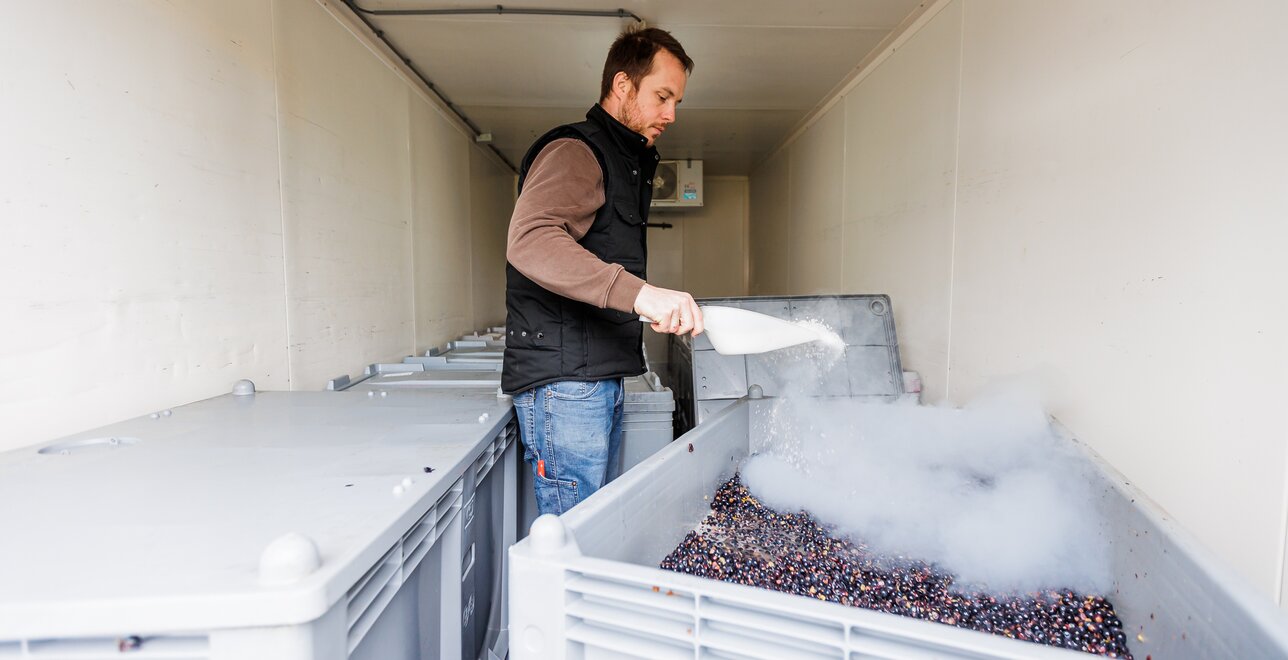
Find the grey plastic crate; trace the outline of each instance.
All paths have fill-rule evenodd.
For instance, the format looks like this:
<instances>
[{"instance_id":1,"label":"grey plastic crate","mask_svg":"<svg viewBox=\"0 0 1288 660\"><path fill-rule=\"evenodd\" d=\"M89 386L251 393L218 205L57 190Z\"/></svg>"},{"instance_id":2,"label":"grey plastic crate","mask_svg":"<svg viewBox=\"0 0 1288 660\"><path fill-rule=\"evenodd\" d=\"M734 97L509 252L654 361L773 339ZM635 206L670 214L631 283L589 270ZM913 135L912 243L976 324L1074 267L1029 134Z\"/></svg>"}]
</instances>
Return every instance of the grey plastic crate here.
<instances>
[{"instance_id":1,"label":"grey plastic crate","mask_svg":"<svg viewBox=\"0 0 1288 660\"><path fill-rule=\"evenodd\" d=\"M640 375L624 379L624 385L626 401L651 402L669 400L671 396L668 391L662 384L658 374L650 372Z\"/></svg>"},{"instance_id":2,"label":"grey plastic crate","mask_svg":"<svg viewBox=\"0 0 1288 660\"><path fill-rule=\"evenodd\" d=\"M835 330L845 343L845 355L806 393L815 396L853 396L892 401L903 394L902 371L891 303L887 295L859 295L714 298L698 300L699 304L736 307L790 320L815 320L824 322ZM784 372L781 353L739 356L726 356L716 353L705 335L696 337L671 336L669 375L677 403L677 433L686 432L705 419L704 411L714 407L697 405L700 401L733 400L743 395L751 384L760 385L766 395L778 395L781 384L779 374Z\"/></svg>"},{"instance_id":3,"label":"grey plastic crate","mask_svg":"<svg viewBox=\"0 0 1288 660\"><path fill-rule=\"evenodd\" d=\"M521 461L516 425L510 424L505 433L482 450L461 479L461 541L458 555L452 559L458 563L461 586L460 601L453 613L460 621L462 658L487 657L488 651L504 658L508 645L504 558L506 550L520 537L518 472ZM430 413L430 418L455 423L467 422L486 423L494 408L513 415L510 398L497 396L498 372L426 371L417 364L376 364L367 369L372 376L348 388L352 393L364 392L375 401L386 404L415 404ZM447 384L464 375L475 375L474 385ZM478 415L479 403L492 405Z\"/></svg>"},{"instance_id":4,"label":"grey plastic crate","mask_svg":"<svg viewBox=\"0 0 1288 660\"><path fill-rule=\"evenodd\" d=\"M498 359L474 360L466 361L450 359L446 356L413 356L404 358L403 362L407 364L418 364L427 370L493 370L499 373L502 368L502 361Z\"/></svg>"},{"instance_id":5,"label":"grey plastic crate","mask_svg":"<svg viewBox=\"0 0 1288 660\"><path fill-rule=\"evenodd\" d=\"M508 439L513 446L508 453L499 452L496 444L477 459L462 481L463 486L461 514L463 539L459 558L462 588L460 605L462 657L474 658L490 650L503 658L508 644L503 565L505 552L519 537L519 511L517 430L512 425ZM426 369L420 362L376 363L366 368L364 379L339 389L377 393L387 396L390 391L421 391L455 396L462 392L485 392L495 397L500 385L500 372L496 370L479 371ZM502 397L497 403L505 407L510 399Z\"/></svg>"},{"instance_id":6,"label":"grey plastic crate","mask_svg":"<svg viewBox=\"0 0 1288 660\"><path fill-rule=\"evenodd\" d=\"M425 352L423 358L432 358L440 360L448 364L483 364L492 365L499 369L503 360L504 350L504 342L496 342L485 340L457 340L449 342L443 346L432 348Z\"/></svg>"},{"instance_id":7,"label":"grey plastic crate","mask_svg":"<svg viewBox=\"0 0 1288 660\"><path fill-rule=\"evenodd\" d=\"M629 412L669 413L674 411L676 406L674 400L664 402L648 403L639 403L628 401L624 402L624 410Z\"/></svg>"},{"instance_id":8,"label":"grey plastic crate","mask_svg":"<svg viewBox=\"0 0 1288 660\"><path fill-rule=\"evenodd\" d=\"M500 333L473 333L475 334L463 335L453 342L468 343L482 342L484 346L495 347L504 347L505 343L504 334Z\"/></svg>"},{"instance_id":9,"label":"grey plastic crate","mask_svg":"<svg viewBox=\"0 0 1288 660\"><path fill-rule=\"evenodd\" d=\"M709 419L724 409L735 403L737 399L722 399L716 400L700 401L696 402L698 412L698 416L702 419Z\"/></svg>"},{"instance_id":10,"label":"grey plastic crate","mask_svg":"<svg viewBox=\"0 0 1288 660\"><path fill-rule=\"evenodd\" d=\"M624 426L622 446L618 456L619 468L619 474L625 474L630 470L669 445L673 439L673 429L669 424L663 427L648 429L638 429Z\"/></svg>"},{"instance_id":11,"label":"grey plastic crate","mask_svg":"<svg viewBox=\"0 0 1288 660\"><path fill-rule=\"evenodd\" d=\"M504 657L508 649L508 610L506 596L505 553L518 539L518 468L517 428L510 424L503 443L498 440L474 462L463 479L461 516L462 524L461 564L462 598L461 604L462 658Z\"/></svg>"},{"instance_id":12,"label":"grey plastic crate","mask_svg":"<svg viewBox=\"0 0 1288 660\"><path fill-rule=\"evenodd\" d=\"M461 339L447 342L444 346L431 349L425 353L429 356L442 355L455 352L461 354L474 353L500 356L505 346L504 341L496 341L484 339Z\"/></svg>"},{"instance_id":13,"label":"grey plastic crate","mask_svg":"<svg viewBox=\"0 0 1288 660\"><path fill-rule=\"evenodd\" d=\"M673 415L668 411L656 412L628 411L624 411L624 421L628 422L643 423L647 422L651 423L660 422L670 425L673 419Z\"/></svg>"},{"instance_id":14,"label":"grey plastic crate","mask_svg":"<svg viewBox=\"0 0 1288 660\"><path fill-rule=\"evenodd\" d=\"M681 658L884 658L939 658L1078 659L1089 655L920 620L658 569L659 563L710 510L709 497L756 444L770 401L741 399L558 519L542 520L529 537L511 549L511 624L533 645L514 645L512 660L618 657ZM1097 508L1108 523L1115 591L1112 596L1135 658L1288 658L1288 625L1271 600L1256 592L1229 567L1218 562L1140 492L1090 450L1082 446L1096 469Z\"/></svg>"},{"instance_id":15,"label":"grey plastic crate","mask_svg":"<svg viewBox=\"0 0 1288 660\"><path fill-rule=\"evenodd\" d=\"M0 522L7 531L0 556L0 657L116 658L120 639L135 634L143 641L138 656L224 660L458 658L462 651L461 585L462 495L468 470L484 455L514 457L512 410L494 397L397 393L382 397L355 392L255 392L241 385L236 392L81 433L35 447L0 453L0 493L5 501L24 501L22 507L0 507Z\"/></svg>"},{"instance_id":16,"label":"grey plastic crate","mask_svg":"<svg viewBox=\"0 0 1288 660\"><path fill-rule=\"evenodd\" d=\"M425 369L423 365L417 364L398 363L372 365L368 369L369 376L358 382L347 386L351 388L366 389L442 389L482 388L494 391L500 387L501 375L497 370L463 370L459 369L445 370Z\"/></svg>"}]
</instances>

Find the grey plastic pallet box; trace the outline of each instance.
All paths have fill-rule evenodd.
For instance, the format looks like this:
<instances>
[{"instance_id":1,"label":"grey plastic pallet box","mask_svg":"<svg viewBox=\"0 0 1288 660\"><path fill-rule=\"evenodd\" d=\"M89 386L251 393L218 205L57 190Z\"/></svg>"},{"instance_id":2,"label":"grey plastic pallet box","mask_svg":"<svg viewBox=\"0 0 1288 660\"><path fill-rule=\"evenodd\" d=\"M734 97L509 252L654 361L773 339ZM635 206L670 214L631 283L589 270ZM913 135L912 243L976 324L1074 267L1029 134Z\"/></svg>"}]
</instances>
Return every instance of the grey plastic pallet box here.
<instances>
[{"instance_id":1,"label":"grey plastic pallet box","mask_svg":"<svg viewBox=\"0 0 1288 660\"><path fill-rule=\"evenodd\" d=\"M662 570L656 566L709 513L710 496L748 454L770 400L741 399L559 518L543 518L511 552L511 621L516 637L528 642L512 647L511 660L554 660L627 656L657 659L682 658L845 658L923 659L938 658L1079 659L1090 655L880 612ZM1135 658L1288 658L1288 625L1271 600L1256 592L1228 567L1220 564L1117 472L1088 450L1088 458L1099 470L1097 508L1111 526L1112 569L1117 586L1113 599Z\"/></svg>"},{"instance_id":2,"label":"grey plastic pallet box","mask_svg":"<svg viewBox=\"0 0 1288 660\"><path fill-rule=\"evenodd\" d=\"M469 484L516 462L511 408L488 393L448 397L401 391L382 397L361 392L260 392L244 382L231 394L159 412L37 446L0 453L0 497L24 506L0 508L0 523L8 532L0 556L0 657L35 658L181 657L208 660L382 660L393 657L455 658L474 653L462 611L462 582L470 579L460 560L470 544L460 516Z\"/></svg>"},{"instance_id":3,"label":"grey plastic pallet box","mask_svg":"<svg viewBox=\"0 0 1288 660\"><path fill-rule=\"evenodd\" d=\"M517 427L510 427L515 447L506 456L485 451L463 480L461 517L463 538L461 561L462 579L462 600L460 607L465 658L475 657L480 650L489 650L503 656L505 648L504 565L505 552L527 529L519 527L519 470L523 468L518 453ZM404 391L425 392L435 397L431 401L455 401L462 393L494 397L502 408L510 405L509 397L496 397L501 378L498 371L425 370L420 363L373 364L366 369L367 378L350 386L348 390L386 397L392 392ZM491 470L497 461L504 461L502 469Z\"/></svg>"}]
</instances>

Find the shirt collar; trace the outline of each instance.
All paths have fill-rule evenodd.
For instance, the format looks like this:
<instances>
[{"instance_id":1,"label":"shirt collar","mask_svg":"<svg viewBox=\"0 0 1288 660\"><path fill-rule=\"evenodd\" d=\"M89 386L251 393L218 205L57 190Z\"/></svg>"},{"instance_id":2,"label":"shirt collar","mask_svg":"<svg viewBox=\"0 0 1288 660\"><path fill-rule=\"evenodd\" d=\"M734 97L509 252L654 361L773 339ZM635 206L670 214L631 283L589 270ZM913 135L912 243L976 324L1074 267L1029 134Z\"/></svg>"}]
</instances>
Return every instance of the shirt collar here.
<instances>
[{"instance_id":1,"label":"shirt collar","mask_svg":"<svg viewBox=\"0 0 1288 660\"><path fill-rule=\"evenodd\" d=\"M598 104L594 104L587 113L587 119L601 124L607 127L615 142L617 142L624 152L643 155L656 152L654 148L648 145L647 138L629 128L613 117Z\"/></svg>"}]
</instances>

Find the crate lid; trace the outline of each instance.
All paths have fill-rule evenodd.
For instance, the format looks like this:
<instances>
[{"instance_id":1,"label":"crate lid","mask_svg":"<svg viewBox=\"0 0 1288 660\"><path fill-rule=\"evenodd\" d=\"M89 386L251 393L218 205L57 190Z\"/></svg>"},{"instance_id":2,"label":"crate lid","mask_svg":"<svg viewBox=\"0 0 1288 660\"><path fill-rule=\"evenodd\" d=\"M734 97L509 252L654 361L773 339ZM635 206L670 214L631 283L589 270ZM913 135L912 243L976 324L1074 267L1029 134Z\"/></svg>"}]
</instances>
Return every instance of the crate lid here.
<instances>
[{"instance_id":1,"label":"crate lid","mask_svg":"<svg viewBox=\"0 0 1288 660\"><path fill-rule=\"evenodd\" d=\"M661 385L660 377L652 371L641 375L624 379L624 400L627 405L638 403L662 403L675 400L672 391L668 388Z\"/></svg>"},{"instance_id":2,"label":"crate lid","mask_svg":"<svg viewBox=\"0 0 1288 660\"><path fill-rule=\"evenodd\" d=\"M466 357L502 359L505 349L504 344L496 345L487 345L487 342L476 342L454 341L442 348L433 348L426 352L426 356Z\"/></svg>"},{"instance_id":3,"label":"crate lid","mask_svg":"<svg viewBox=\"0 0 1288 660\"><path fill-rule=\"evenodd\" d=\"M501 385L501 372L496 370L425 370L423 365L400 363L392 366L397 367L415 367L402 370L394 369L377 371L378 375L368 378L353 386L360 390L406 388L447 388L460 387L477 388L481 387L495 389Z\"/></svg>"},{"instance_id":4,"label":"crate lid","mask_svg":"<svg viewBox=\"0 0 1288 660\"><path fill-rule=\"evenodd\" d=\"M7 531L0 547L0 639L99 635L303 623L324 614L440 500L451 499L465 470L502 432L513 413L509 402L488 391L319 392L226 395L81 433L41 445L0 453L0 527ZM288 550L315 547L316 569L307 562L276 571L268 548L277 542Z\"/></svg>"},{"instance_id":5,"label":"crate lid","mask_svg":"<svg viewBox=\"0 0 1288 660\"><path fill-rule=\"evenodd\" d=\"M455 359L450 359L446 356L439 356L412 356L404 358L403 363L420 365L425 370L472 370L476 371L493 370L499 373L502 368L502 360L494 359L471 361L459 361Z\"/></svg>"}]
</instances>

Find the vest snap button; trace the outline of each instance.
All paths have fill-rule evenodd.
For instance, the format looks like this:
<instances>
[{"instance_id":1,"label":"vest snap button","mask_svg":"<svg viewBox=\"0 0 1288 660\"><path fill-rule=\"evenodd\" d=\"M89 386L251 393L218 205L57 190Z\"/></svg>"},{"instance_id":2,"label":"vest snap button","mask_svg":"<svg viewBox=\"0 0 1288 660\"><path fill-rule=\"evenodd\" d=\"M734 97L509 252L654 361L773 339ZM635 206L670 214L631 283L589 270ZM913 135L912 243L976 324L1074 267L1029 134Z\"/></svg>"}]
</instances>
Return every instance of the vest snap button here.
<instances>
[{"instance_id":1,"label":"vest snap button","mask_svg":"<svg viewBox=\"0 0 1288 660\"><path fill-rule=\"evenodd\" d=\"M527 331L522 331L521 334L522 337L526 337L528 335Z\"/></svg>"},{"instance_id":2,"label":"vest snap button","mask_svg":"<svg viewBox=\"0 0 1288 660\"><path fill-rule=\"evenodd\" d=\"M638 171L636 170L632 170L632 175L638 175Z\"/></svg>"},{"instance_id":3,"label":"vest snap button","mask_svg":"<svg viewBox=\"0 0 1288 660\"><path fill-rule=\"evenodd\" d=\"M537 338L540 339L544 338L544 333L540 332L537 333Z\"/></svg>"}]
</instances>

